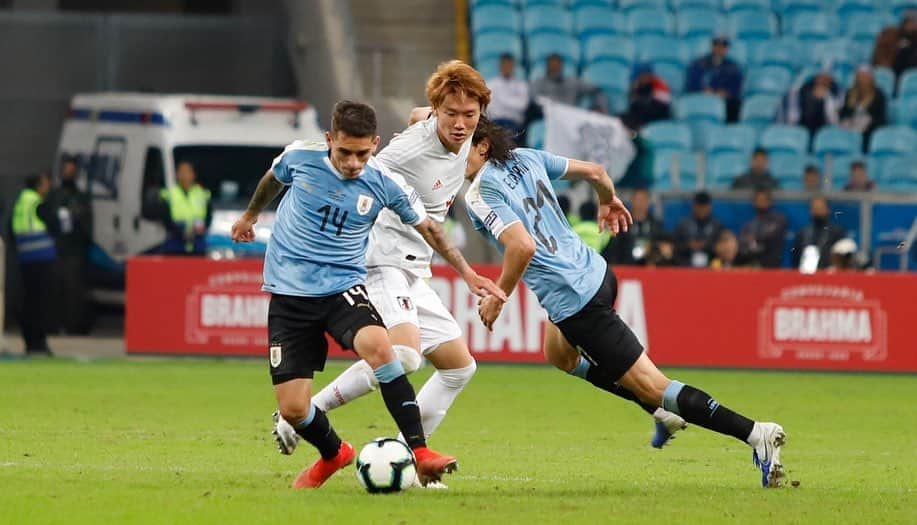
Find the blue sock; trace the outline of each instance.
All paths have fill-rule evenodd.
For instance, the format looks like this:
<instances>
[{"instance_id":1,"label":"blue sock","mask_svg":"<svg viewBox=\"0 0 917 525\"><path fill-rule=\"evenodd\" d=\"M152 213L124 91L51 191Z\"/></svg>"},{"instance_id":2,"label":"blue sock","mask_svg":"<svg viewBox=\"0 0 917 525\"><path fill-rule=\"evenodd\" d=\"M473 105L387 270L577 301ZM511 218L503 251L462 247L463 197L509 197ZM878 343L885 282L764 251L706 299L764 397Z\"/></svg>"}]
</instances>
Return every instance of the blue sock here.
<instances>
[{"instance_id":1,"label":"blue sock","mask_svg":"<svg viewBox=\"0 0 917 525\"><path fill-rule=\"evenodd\" d=\"M315 405L310 403L310 410L308 414L305 419L294 425L294 428L298 430L300 428L304 429L310 425L314 419L316 414L316 409Z\"/></svg>"},{"instance_id":2,"label":"blue sock","mask_svg":"<svg viewBox=\"0 0 917 525\"><path fill-rule=\"evenodd\" d=\"M380 383L388 383L405 374L403 366L397 358L380 366L373 371L374 375Z\"/></svg>"},{"instance_id":3,"label":"blue sock","mask_svg":"<svg viewBox=\"0 0 917 525\"><path fill-rule=\"evenodd\" d=\"M584 357L580 356L578 361L574 369L568 372L569 374L583 379L587 379L587 375L592 365Z\"/></svg>"},{"instance_id":4,"label":"blue sock","mask_svg":"<svg viewBox=\"0 0 917 525\"><path fill-rule=\"evenodd\" d=\"M680 414L678 403L678 397L685 385L678 381L671 381L664 391L663 396L663 402L662 407L667 410L676 414Z\"/></svg>"}]
</instances>

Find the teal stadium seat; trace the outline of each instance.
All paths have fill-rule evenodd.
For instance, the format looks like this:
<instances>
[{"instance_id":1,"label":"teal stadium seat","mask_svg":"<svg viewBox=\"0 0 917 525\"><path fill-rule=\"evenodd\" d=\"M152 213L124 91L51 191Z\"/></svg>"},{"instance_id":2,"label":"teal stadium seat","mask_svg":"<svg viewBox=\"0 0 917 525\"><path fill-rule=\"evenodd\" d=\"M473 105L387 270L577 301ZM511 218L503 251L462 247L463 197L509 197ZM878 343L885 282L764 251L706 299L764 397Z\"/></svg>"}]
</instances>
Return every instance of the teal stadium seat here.
<instances>
[{"instance_id":1,"label":"teal stadium seat","mask_svg":"<svg viewBox=\"0 0 917 525\"><path fill-rule=\"evenodd\" d=\"M901 17L905 11L912 10L917 10L917 0L891 0L890 5L891 10L893 15L897 18Z\"/></svg>"},{"instance_id":2,"label":"teal stadium seat","mask_svg":"<svg viewBox=\"0 0 917 525\"><path fill-rule=\"evenodd\" d=\"M585 68L582 75L584 80L603 89L610 96L620 97L622 96L626 98L629 88L630 67L614 62L603 61L590 64Z\"/></svg>"},{"instance_id":3,"label":"teal stadium seat","mask_svg":"<svg viewBox=\"0 0 917 525\"><path fill-rule=\"evenodd\" d=\"M875 39L884 27L894 23L894 20L890 18L887 14L879 12L873 13L852 13L848 15L841 16L842 30L842 34L856 41L870 44L874 44Z\"/></svg>"},{"instance_id":4,"label":"teal stadium seat","mask_svg":"<svg viewBox=\"0 0 917 525\"><path fill-rule=\"evenodd\" d=\"M890 159L884 166L883 170L878 179L878 183L882 189L887 190L907 192L917 192L917 156L912 155L904 157Z\"/></svg>"},{"instance_id":5,"label":"teal stadium seat","mask_svg":"<svg viewBox=\"0 0 917 525\"><path fill-rule=\"evenodd\" d=\"M764 66L760 67L749 68L743 85L745 95L750 96L762 94L777 95L783 96L789 89L792 81L791 74L787 69L777 66Z\"/></svg>"},{"instance_id":6,"label":"teal stadium seat","mask_svg":"<svg viewBox=\"0 0 917 525\"><path fill-rule=\"evenodd\" d=\"M485 5L478 7L474 7L471 11L471 28L472 32L475 37L492 32L502 32L519 33L522 28L521 17L517 9L511 6L494 4L496 5Z\"/></svg>"},{"instance_id":7,"label":"teal stadium seat","mask_svg":"<svg viewBox=\"0 0 917 525\"><path fill-rule=\"evenodd\" d=\"M629 66L634 62L635 48L633 40L628 36L599 35L589 39L584 44L584 64L589 64L601 61L609 61L616 62Z\"/></svg>"},{"instance_id":8,"label":"teal stadium seat","mask_svg":"<svg viewBox=\"0 0 917 525\"><path fill-rule=\"evenodd\" d=\"M906 126L897 125L883 127L873 132L870 138L869 149L870 156L875 157L909 155L913 153L917 147L917 133L911 128Z\"/></svg>"},{"instance_id":9,"label":"teal stadium seat","mask_svg":"<svg viewBox=\"0 0 917 525\"><path fill-rule=\"evenodd\" d=\"M519 5L526 9L534 7L543 6L566 8L567 6L567 0L518 0Z\"/></svg>"},{"instance_id":10,"label":"teal stadium seat","mask_svg":"<svg viewBox=\"0 0 917 525\"><path fill-rule=\"evenodd\" d=\"M572 14L564 7L548 5L527 7L523 12L523 29L526 36L531 37L544 34L553 35L559 35L563 36L572 34L573 30Z\"/></svg>"},{"instance_id":11,"label":"teal stadium seat","mask_svg":"<svg viewBox=\"0 0 917 525\"><path fill-rule=\"evenodd\" d=\"M749 158L745 153L729 152L725 152L709 156L707 160L707 187L713 189L725 189L730 188L735 178L747 171L749 164Z\"/></svg>"},{"instance_id":12,"label":"teal stadium seat","mask_svg":"<svg viewBox=\"0 0 917 525\"><path fill-rule=\"evenodd\" d=\"M470 7L475 8L492 5L497 5L515 7L519 6L517 0L470 0Z\"/></svg>"},{"instance_id":13,"label":"teal stadium seat","mask_svg":"<svg viewBox=\"0 0 917 525\"><path fill-rule=\"evenodd\" d=\"M625 27L624 17L609 7L605 7L590 5L574 11L574 31L584 43L596 35L612 35L622 33Z\"/></svg>"},{"instance_id":14,"label":"teal stadium seat","mask_svg":"<svg viewBox=\"0 0 917 525\"><path fill-rule=\"evenodd\" d=\"M638 8L628 12L626 20L626 28L629 33L636 37L647 35L667 35L674 34L674 17L666 10L659 10L644 8Z\"/></svg>"},{"instance_id":15,"label":"teal stadium seat","mask_svg":"<svg viewBox=\"0 0 917 525\"><path fill-rule=\"evenodd\" d=\"M683 123L675 121L656 121L645 126L642 132L643 136L652 142L655 151L658 153L662 151L668 151L691 152L693 140L690 127Z\"/></svg>"},{"instance_id":16,"label":"teal stadium seat","mask_svg":"<svg viewBox=\"0 0 917 525\"><path fill-rule=\"evenodd\" d=\"M665 150L655 152L653 169L654 181L654 190L680 189L685 190L692 190L696 188L698 179L697 168L697 160L694 154L687 151Z\"/></svg>"},{"instance_id":17,"label":"teal stadium seat","mask_svg":"<svg viewBox=\"0 0 917 525\"><path fill-rule=\"evenodd\" d=\"M897 95L900 97L917 95L917 68L912 68L902 73L898 83Z\"/></svg>"},{"instance_id":18,"label":"teal stadium seat","mask_svg":"<svg viewBox=\"0 0 917 525\"><path fill-rule=\"evenodd\" d=\"M733 39L747 40L769 40L775 38L778 34L776 17L769 11L751 11L743 10L730 14L727 19L728 30Z\"/></svg>"},{"instance_id":19,"label":"teal stadium seat","mask_svg":"<svg viewBox=\"0 0 917 525\"><path fill-rule=\"evenodd\" d=\"M791 15L786 15L785 20L789 20L789 30L787 33L793 35L801 41L826 40L833 38L839 34L840 24L837 16L832 13L822 12L813 12L806 11Z\"/></svg>"},{"instance_id":20,"label":"teal stadium seat","mask_svg":"<svg viewBox=\"0 0 917 525\"><path fill-rule=\"evenodd\" d=\"M778 39L754 41L748 42L748 63L750 67L759 66L774 66L783 68L792 73L800 64L801 59L800 54L799 43L794 37L783 37Z\"/></svg>"},{"instance_id":21,"label":"teal stadium seat","mask_svg":"<svg viewBox=\"0 0 917 525\"><path fill-rule=\"evenodd\" d=\"M917 94L897 98L897 105L896 109L897 113L896 119L896 123L908 126L914 129L917 129ZM915 144L915 150L917 150L917 144Z\"/></svg>"},{"instance_id":22,"label":"teal stadium seat","mask_svg":"<svg viewBox=\"0 0 917 525\"><path fill-rule=\"evenodd\" d=\"M877 85L883 92L887 100L891 99L895 92L894 88L895 82L895 74L890 68L884 67L874 67L873 72L874 78Z\"/></svg>"},{"instance_id":23,"label":"teal stadium seat","mask_svg":"<svg viewBox=\"0 0 917 525\"><path fill-rule=\"evenodd\" d=\"M654 65L663 64L668 64L683 68L685 67L685 62L683 54L681 50L680 43L677 38L657 35L651 35L635 38L636 50L635 62L648 62Z\"/></svg>"},{"instance_id":24,"label":"teal stadium seat","mask_svg":"<svg viewBox=\"0 0 917 525\"><path fill-rule=\"evenodd\" d=\"M785 152L803 154L808 150L809 144L809 133L807 129L801 126L785 125L779 124L770 126L763 130L759 140L759 145L771 154Z\"/></svg>"},{"instance_id":25,"label":"teal stadium seat","mask_svg":"<svg viewBox=\"0 0 917 525\"><path fill-rule=\"evenodd\" d=\"M774 11L778 13L784 20L801 13L822 12L830 7L824 0L775 0L774 5Z\"/></svg>"},{"instance_id":26,"label":"teal stadium seat","mask_svg":"<svg viewBox=\"0 0 917 525\"><path fill-rule=\"evenodd\" d=\"M671 95L677 96L682 93L685 81L685 67L667 63L654 63L653 66L655 73L666 82L670 89Z\"/></svg>"},{"instance_id":27,"label":"teal stadium seat","mask_svg":"<svg viewBox=\"0 0 917 525\"><path fill-rule=\"evenodd\" d=\"M835 156L846 156L855 155L860 152L862 145L862 135L858 132L836 126L824 126L816 134L813 141L813 153L821 159L828 155Z\"/></svg>"},{"instance_id":28,"label":"teal stadium seat","mask_svg":"<svg viewBox=\"0 0 917 525\"><path fill-rule=\"evenodd\" d=\"M744 124L730 124L723 126L719 126L711 129L705 146L705 150L708 156L727 152L740 153L750 157L757 143L758 130L751 126Z\"/></svg>"},{"instance_id":29,"label":"teal stadium seat","mask_svg":"<svg viewBox=\"0 0 917 525\"><path fill-rule=\"evenodd\" d=\"M803 188L803 174L806 167L812 165L820 166L816 159L801 154L789 152L770 154L769 162L770 172L778 181L781 189L792 190L799 190Z\"/></svg>"},{"instance_id":30,"label":"teal stadium seat","mask_svg":"<svg viewBox=\"0 0 917 525\"><path fill-rule=\"evenodd\" d=\"M691 9L695 8L712 9L718 11L721 9L722 0L670 0L670 5L672 9L680 11L684 9Z\"/></svg>"},{"instance_id":31,"label":"teal stadium seat","mask_svg":"<svg viewBox=\"0 0 917 525\"><path fill-rule=\"evenodd\" d=\"M705 7L689 7L681 8L676 14L676 34L682 38L703 37L710 39L713 35L725 32L727 27L725 18L715 8Z\"/></svg>"},{"instance_id":32,"label":"teal stadium seat","mask_svg":"<svg viewBox=\"0 0 917 525\"><path fill-rule=\"evenodd\" d=\"M530 123L527 129L526 136L526 144L529 148L540 149L544 149L545 135L545 125L543 120L537 120Z\"/></svg>"},{"instance_id":33,"label":"teal stadium seat","mask_svg":"<svg viewBox=\"0 0 917 525\"><path fill-rule=\"evenodd\" d=\"M476 63L488 59L498 58L505 53L509 53L515 58L517 62L521 62L523 56L522 51L523 48L521 40L517 34L513 33L488 33L473 39L473 56Z\"/></svg>"},{"instance_id":34,"label":"teal stadium seat","mask_svg":"<svg viewBox=\"0 0 917 525\"><path fill-rule=\"evenodd\" d=\"M753 95L744 99L740 111L740 122L761 129L773 123L780 103L781 97L776 95Z\"/></svg>"},{"instance_id":35,"label":"teal stadium seat","mask_svg":"<svg viewBox=\"0 0 917 525\"><path fill-rule=\"evenodd\" d=\"M542 33L528 39L527 44L527 48L529 64L534 68L536 66L544 66L547 57L553 54L558 54L563 58L566 64L574 67L574 70L578 66L580 58L580 52L579 41L572 36L566 35L546 33Z\"/></svg>"},{"instance_id":36,"label":"teal stadium seat","mask_svg":"<svg viewBox=\"0 0 917 525\"><path fill-rule=\"evenodd\" d=\"M722 5L723 11L730 14L743 11L751 11L755 12L771 10L771 4L770 0L723 0Z\"/></svg>"},{"instance_id":37,"label":"teal stadium seat","mask_svg":"<svg viewBox=\"0 0 917 525\"><path fill-rule=\"evenodd\" d=\"M575 12L583 8L596 6L614 8L615 6L615 0L570 0L570 9Z\"/></svg>"},{"instance_id":38,"label":"teal stadium seat","mask_svg":"<svg viewBox=\"0 0 917 525\"><path fill-rule=\"evenodd\" d=\"M839 0L835 7L835 10L839 16L843 19L855 14L866 13L872 13L876 11L876 2L873 0Z\"/></svg>"},{"instance_id":39,"label":"teal stadium seat","mask_svg":"<svg viewBox=\"0 0 917 525\"><path fill-rule=\"evenodd\" d=\"M635 10L653 10L658 11L665 10L668 8L666 0L618 0L618 9L625 13L629 13Z\"/></svg>"}]
</instances>

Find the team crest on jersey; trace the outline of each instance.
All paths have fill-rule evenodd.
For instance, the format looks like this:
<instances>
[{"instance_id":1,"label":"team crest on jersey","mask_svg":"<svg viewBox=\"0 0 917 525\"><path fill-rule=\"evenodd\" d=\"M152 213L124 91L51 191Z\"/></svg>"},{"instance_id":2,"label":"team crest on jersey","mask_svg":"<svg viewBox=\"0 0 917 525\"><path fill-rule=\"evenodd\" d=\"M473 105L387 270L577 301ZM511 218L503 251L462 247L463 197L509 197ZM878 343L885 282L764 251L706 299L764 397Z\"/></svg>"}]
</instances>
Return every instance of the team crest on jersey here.
<instances>
[{"instance_id":1,"label":"team crest on jersey","mask_svg":"<svg viewBox=\"0 0 917 525\"><path fill-rule=\"evenodd\" d=\"M404 296L398 296L397 299L399 306L404 310L413 310L414 306L412 301L410 297Z\"/></svg>"},{"instance_id":2,"label":"team crest on jersey","mask_svg":"<svg viewBox=\"0 0 917 525\"><path fill-rule=\"evenodd\" d=\"M363 194L359 194L357 202L357 211L359 215L365 215L371 211L374 201L375 200L371 197Z\"/></svg>"},{"instance_id":3,"label":"team crest on jersey","mask_svg":"<svg viewBox=\"0 0 917 525\"><path fill-rule=\"evenodd\" d=\"M279 366L282 360L282 347L279 345L271 345L269 355L270 359L270 363L273 368Z\"/></svg>"}]
</instances>

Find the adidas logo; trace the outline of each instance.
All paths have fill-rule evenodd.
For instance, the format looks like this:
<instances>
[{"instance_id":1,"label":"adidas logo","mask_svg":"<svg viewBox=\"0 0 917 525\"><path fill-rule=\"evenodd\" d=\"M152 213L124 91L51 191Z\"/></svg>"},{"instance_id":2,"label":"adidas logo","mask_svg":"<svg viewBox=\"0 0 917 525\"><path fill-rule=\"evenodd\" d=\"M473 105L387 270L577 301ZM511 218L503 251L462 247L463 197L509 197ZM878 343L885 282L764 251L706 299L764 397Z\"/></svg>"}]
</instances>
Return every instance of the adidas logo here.
<instances>
[{"instance_id":1,"label":"adidas logo","mask_svg":"<svg viewBox=\"0 0 917 525\"><path fill-rule=\"evenodd\" d=\"M434 191L439 189L442 188L443 184L442 184L441 180L437 179L434 184L432 188Z\"/></svg>"}]
</instances>

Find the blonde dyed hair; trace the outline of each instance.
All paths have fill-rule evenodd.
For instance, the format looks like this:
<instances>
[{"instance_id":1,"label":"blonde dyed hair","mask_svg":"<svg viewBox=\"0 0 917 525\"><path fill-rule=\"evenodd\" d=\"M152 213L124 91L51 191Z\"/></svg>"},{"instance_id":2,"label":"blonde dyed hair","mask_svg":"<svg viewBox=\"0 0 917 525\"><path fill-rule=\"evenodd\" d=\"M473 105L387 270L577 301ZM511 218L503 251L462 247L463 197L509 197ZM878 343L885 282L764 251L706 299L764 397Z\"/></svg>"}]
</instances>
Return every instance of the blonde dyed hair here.
<instances>
[{"instance_id":1,"label":"blonde dyed hair","mask_svg":"<svg viewBox=\"0 0 917 525\"><path fill-rule=\"evenodd\" d=\"M480 73L471 66L460 60L453 60L440 64L428 80L426 86L426 95L428 100L434 108L440 107L448 95L455 94L477 100L483 113L490 101L491 92Z\"/></svg>"}]
</instances>

